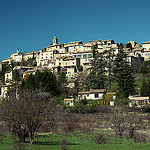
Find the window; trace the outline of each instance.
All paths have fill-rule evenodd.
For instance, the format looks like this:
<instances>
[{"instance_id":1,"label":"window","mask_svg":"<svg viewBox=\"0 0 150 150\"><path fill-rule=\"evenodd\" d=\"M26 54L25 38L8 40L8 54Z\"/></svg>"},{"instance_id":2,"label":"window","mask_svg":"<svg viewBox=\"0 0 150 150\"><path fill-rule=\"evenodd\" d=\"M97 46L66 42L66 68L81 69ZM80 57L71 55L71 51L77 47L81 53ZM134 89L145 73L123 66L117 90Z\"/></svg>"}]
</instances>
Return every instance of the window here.
<instances>
[{"instance_id":1,"label":"window","mask_svg":"<svg viewBox=\"0 0 150 150\"><path fill-rule=\"evenodd\" d=\"M98 93L95 93L95 98L98 98Z\"/></svg>"},{"instance_id":2,"label":"window","mask_svg":"<svg viewBox=\"0 0 150 150\"><path fill-rule=\"evenodd\" d=\"M84 53L83 58L87 58L87 54L85 54Z\"/></svg>"}]
</instances>

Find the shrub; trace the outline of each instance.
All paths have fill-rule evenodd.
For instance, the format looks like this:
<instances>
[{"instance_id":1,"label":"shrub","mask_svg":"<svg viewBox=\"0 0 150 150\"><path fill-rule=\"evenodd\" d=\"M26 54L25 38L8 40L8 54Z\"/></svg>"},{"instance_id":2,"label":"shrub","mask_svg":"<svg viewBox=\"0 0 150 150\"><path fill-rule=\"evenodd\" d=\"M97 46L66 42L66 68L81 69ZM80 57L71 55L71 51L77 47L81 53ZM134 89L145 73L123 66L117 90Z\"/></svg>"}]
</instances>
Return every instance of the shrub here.
<instances>
[{"instance_id":1,"label":"shrub","mask_svg":"<svg viewBox=\"0 0 150 150\"><path fill-rule=\"evenodd\" d=\"M94 140L96 144L103 144L107 142L107 140L104 134L100 134L96 135Z\"/></svg>"},{"instance_id":2,"label":"shrub","mask_svg":"<svg viewBox=\"0 0 150 150\"><path fill-rule=\"evenodd\" d=\"M144 112L150 113L150 104L145 107L143 109Z\"/></svg>"},{"instance_id":3,"label":"shrub","mask_svg":"<svg viewBox=\"0 0 150 150\"><path fill-rule=\"evenodd\" d=\"M51 132L55 131L56 127L56 122L55 124L54 120L49 121L46 122L42 125L41 125L38 131L39 132Z\"/></svg>"},{"instance_id":4,"label":"shrub","mask_svg":"<svg viewBox=\"0 0 150 150\"><path fill-rule=\"evenodd\" d=\"M67 150L67 146L68 142L66 139L62 139L60 143L60 150Z\"/></svg>"},{"instance_id":5,"label":"shrub","mask_svg":"<svg viewBox=\"0 0 150 150\"><path fill-rule=\"evenodd\" d=\"M146 143L150 142L149 139L149 137L145 134L141 133L137 133L134 137L134 142L145 143Z\"/></svg>"}]
</instances>

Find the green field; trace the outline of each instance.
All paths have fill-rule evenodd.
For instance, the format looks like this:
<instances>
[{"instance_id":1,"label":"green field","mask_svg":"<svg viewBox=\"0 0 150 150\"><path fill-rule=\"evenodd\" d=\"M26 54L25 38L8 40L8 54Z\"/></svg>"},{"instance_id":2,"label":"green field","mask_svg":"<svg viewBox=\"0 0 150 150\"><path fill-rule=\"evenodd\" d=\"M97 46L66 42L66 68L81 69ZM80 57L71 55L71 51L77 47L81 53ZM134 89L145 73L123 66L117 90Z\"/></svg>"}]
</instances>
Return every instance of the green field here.
<instances>
[{"instance_id":1,"label":"green field","mask_svg":"<svg viewBox=\"0 0 150 150\"><path fill-rule=\"evenodd\" d=\"M131 139L122 138L122 139L114 137L107 137L108 142L105 144L96 144L94 141L94 136L92 135L75 135L77 136L69 135L57 135L49 134L47 135L38 135L35 139L34 144L32 144L32 145L27 142L25 145L21 145L23 146L19 148L21 149L32 150L36 149L37 150L59 150L60 148L60 142L62 139L66 139L68 141L67 148L69 150L149 150L150 148L150 143L145 144L143 143L133 143L135 142ZM0 150L15 150L19 149L17 145L14 141L17 139L13 137L13 139L11 135L3 137L2 143L0 143Z\"/></svg>"}]
</instances>

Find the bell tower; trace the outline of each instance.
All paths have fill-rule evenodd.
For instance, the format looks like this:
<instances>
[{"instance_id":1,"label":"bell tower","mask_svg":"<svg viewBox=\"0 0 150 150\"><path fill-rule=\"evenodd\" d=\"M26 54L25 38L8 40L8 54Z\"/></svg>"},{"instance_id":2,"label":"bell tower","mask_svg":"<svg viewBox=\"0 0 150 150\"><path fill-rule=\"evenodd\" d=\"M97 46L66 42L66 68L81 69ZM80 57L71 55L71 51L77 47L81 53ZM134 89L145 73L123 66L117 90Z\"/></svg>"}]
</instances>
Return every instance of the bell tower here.
<instances>
[{"instance_id":1,"label":"bell tower","mask_svg":"<svg viewBox=\"0 0 150 150\"><path fill-rule=\"evenodd\" d=\"M53 45L54 45L58 44L58 40L56 34L53 40Z\"/></svg>"}]
</instances>

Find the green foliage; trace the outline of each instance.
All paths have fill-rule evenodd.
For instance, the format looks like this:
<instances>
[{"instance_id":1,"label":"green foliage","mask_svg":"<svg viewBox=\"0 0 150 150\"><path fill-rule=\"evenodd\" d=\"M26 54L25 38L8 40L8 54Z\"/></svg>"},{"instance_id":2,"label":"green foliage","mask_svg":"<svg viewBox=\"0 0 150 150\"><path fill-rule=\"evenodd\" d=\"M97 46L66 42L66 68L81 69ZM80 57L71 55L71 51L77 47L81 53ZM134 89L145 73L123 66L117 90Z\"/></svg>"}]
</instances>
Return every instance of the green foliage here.
<instances>
[{"instance_id":1,"label":"green foliage","mask_svg":"<svg viewBox=\"0 0 150 150\"><path fill-rule=\"evenodd\" d=\"M137 139L135 144L133 140L134 139L122 138L122 139L114 137L106 137L108 142L105 144L95 144L95 140L94 142L95 136L91 135L81 135L77 136L67 135L46 134L47 135L42 134L44 135L39 135L37 136L35 144L34 143L32 144L27 143L27 145L26 149L34 150L37 149L52 150L56 150L60 149L60 142L64 139L68 140L67 141L67 148L73 150L91 150L96 149L96 150L100 149L107 150L116 150L119 146L119 150L149 150L150 143L138 143ZM13 148L13 144L14 144L12 136L8 135L7 134L4 138L3 142L0 145L0 149L3 150L12 150Z\"/></svg>"},{"instance_id":2,"label":"green foliage","mask_svg":"<svg viewBox=\"0 0 150 150\"><path fill-rule=\"evenodd\" d=\"M52 92L50 93L56 94L57 92L57 81L55 75L51 72L47 70L46 70L42 72L41 73L38 69L35 74L35 75L30 74L25 81L22 82L22 89L26 90L35 89L41 89L47 92Z\"/></svg>"},{"instance_id":3,"label":"green foliage","mask_svg":"<svg viewBox=\"0 0 150 150\"><path fill-rule=\"evenodd\" d=\"M75 102L72 108L72 111L75 113L79 113L81 109L82 105L81 103L77 102Z\"/></svg>"},{"instance_id":4,"label":"green foliage","mask_svg":"<svg viewBox=\"0 0 150 150\"><path fill-rule=\"evenodd\" d=\"M6 63L3 63L2 66L2 71L0 71L0 79L4 84L5 80L5 72L10 71L12 70L11 66Z\"/></svg>"},{"instance_id":5,"label":"green foliage","mask_svg":"<svg viewBox=\"0 0 150 150\"><path fill-rule=\"evenodd\" d=\"M58 85L62 87L63 89L67 84L67 80L66 73L65 72L61 72L59 76L58 77Z\"/></svg>"},{"instance_id":6,"label":"green foliage","mask_svg":"<svg viewBox=\"0 0 150 150\"><path fill-rule=\"evenodd\" d=\"M96 144L103 144L107 143L107 139L104 134L100 134L96 135L94 140Z\"/></svg>"},{"instance_id":7,"label":"green foliage","mask_svg":"<svg viewBox=\"0 0 150 150\"><path fill-rule=\"evenodd\" d=\"M132 44L131 43L127 43L126 46L126 48L130 48L131 52L132 50Z\"/></svg>"},{"instance_id":8,"label":"green foliage","mask_svg":"<svg viewBox=\"0 0 150 150\"><path fill-rule=\"evenodd\" d=\"M140 93L141 96L147 96L149 94L148 91L148 84L145 79L145 76L143 79L141 88Z\"/></svg>"},{"instance_id":9,"label":"green foliage","mask_svg":"<svg viewBox=\"0 0 150 150\"><path fill-rule=\"evenodd\" d=\"M92 65L90 69L90 72L88 76L87 77L87 84L89 88L96 89L100 89L100 88L104 89L105 88L106 74L105 76L106 70L105 71L106 63L104 56L104 53L100 53L96 52L94 54L95 56L92 61L91 63Z\"/></svg>"},{"instance_id":10,"label":"green foliage","mask_svg":"<svg viewBox=\"0 0 150 150\"><path fill-rule=\"evenodd\" d=\"M150 72L150 61L144 61L141 67L140 71L142 74L146 74Z\"/></svg>"},{"instance_id":11,"label":"green foliage","mask_svg":"<svg viewBox=\"0 0 150 150\"><path fill-rule=\"evenodd\" d=\"M107 62L106 64L108 76L107 74L107 80L108 84L107 82L108 86L108 89L111 90L112 88L112 82L114 81L113 70L113 66L114 68L113 62L114 54L113 49L109 49L111 50L105 51L106 59L107 59L106 63Z\"/></svg>"},{"instance_id":12,"label":"green foliage","mask_svg":"<svg viewBox=\"0 0 150 150\"><path fill-rule=\"evenodd\" d=\"M14 83L18 84L19 81L21 81L22 76L20 75L18 70L13 70L13 78L12 79Z\"/></svg>"},{"instance_id":13,"label":"green foliage","mask_svg":"<svg viewBox=\"0 0 150 150\"><path fill-rule=\"evenodd\" d=\"M113 69L115 79L118 85L118 91L122 94L124 98L126 98L130 95L128 94L134 94L135 92L135 81L133 75L133 71L131 67L127 61L127 56L122 49L120 49L115 59L114 64L115 65L114 70Z\"/></svg>"},{"instance_id":14,"label":"green foliage","mask_svg":"<svg viewBox=\"0 0 150 150\"><path fill-rule=\"evenodd\" d=\"M89 104L89 111L93 113L96 112L96 108L97 109L99 105L99 101L98 100L94 100L90 103Z\"/></svg>"},{"instance_id":15,"label":"green foliage","mask_svg":"<svg viewBox=\"0 0 150 150\"><path fill-rule=\"evenodd\" d=\"M123 49L123 44L121 42L119 45L119 49Z\"/></svg>"}]
</instances>

